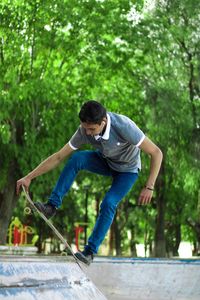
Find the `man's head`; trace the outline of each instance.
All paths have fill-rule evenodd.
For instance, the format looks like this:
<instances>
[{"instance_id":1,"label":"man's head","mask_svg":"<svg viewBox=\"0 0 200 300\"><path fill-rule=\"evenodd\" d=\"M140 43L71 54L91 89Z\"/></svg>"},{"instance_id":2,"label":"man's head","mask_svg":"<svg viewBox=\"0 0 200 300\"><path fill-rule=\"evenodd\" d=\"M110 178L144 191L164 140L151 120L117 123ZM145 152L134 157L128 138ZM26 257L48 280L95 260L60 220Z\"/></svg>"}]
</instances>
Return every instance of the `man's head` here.
<instances>
[{"instance_id":1,"label":"man's head","mask_svg":"<svg viewBox=\"0 0 200 300\"><path fill-rule=\"evenodd\" d=\"M99 102L92 100L91 101L85 102L81 108L80 112L79 113L79 117L81 122L81 126L86 130L86 134L88 135L92 135L92 136L100 134L104 129L107 122L106 111L106 110Z\"/></svg>"}]
</instances>

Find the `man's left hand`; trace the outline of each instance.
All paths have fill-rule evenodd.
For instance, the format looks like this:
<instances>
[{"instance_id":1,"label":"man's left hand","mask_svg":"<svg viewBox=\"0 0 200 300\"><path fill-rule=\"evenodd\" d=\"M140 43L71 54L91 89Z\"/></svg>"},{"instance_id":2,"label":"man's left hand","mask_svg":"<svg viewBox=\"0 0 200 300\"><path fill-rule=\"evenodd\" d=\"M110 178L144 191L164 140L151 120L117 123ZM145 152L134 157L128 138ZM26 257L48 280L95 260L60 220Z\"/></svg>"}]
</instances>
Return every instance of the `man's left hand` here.
<instances>
[{"instance_id":1,"label":"man's left hand","mask_svg":"<svg viewBox=\"0 0 200 300\"><path fill-rule=\"evenodd\" d=\"M140 194L139 199L138 201L139 205L146 205L150 203L153 195L153 191L146 188L143 188Z\"/></svg>"}]
</instances>

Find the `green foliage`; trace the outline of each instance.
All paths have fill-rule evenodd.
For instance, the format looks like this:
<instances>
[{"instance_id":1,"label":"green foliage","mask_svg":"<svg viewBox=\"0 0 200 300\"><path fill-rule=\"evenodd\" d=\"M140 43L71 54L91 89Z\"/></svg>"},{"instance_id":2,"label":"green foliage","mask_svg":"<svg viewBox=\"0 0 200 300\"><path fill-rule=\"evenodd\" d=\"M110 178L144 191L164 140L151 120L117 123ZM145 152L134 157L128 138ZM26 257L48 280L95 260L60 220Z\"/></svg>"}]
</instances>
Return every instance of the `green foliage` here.
<instances>
[{"instance_id":1,"label":"green foliage","mask_svg":"<svg viewBox=\"0 0 200 300\"><path fill-rule=\"evenodd\" d=\"M198 216L196 210L200 178L199 167L199 118L200 114L199 57L199 0L171 1L155 1L156 5L151 11L147 4L144 14L144 1L113 0L109 1L88 1L72 0L43 1L3 0L0 5L0 102L1 106L0 117L0 165L1 169L0 190L3 191L6 184L10 161L16 162L16 180L31 170L45 158L63 146L75 131L79 123L77 115L81 105L86 99L95 98L102 102L108 109L128 116L134 120L152 140L160 146L164 154L163 194L166 205L166 235L168 244L172 246L175 235L174 231L177 224L182 225L182 239L191 239L191 228L186 221L190 218L196 223ZM92 176L87 173L81 173L77 178L77 188L72 188L64 202L59 215L55 220L56 224L63 233L67 232L72 241L74 234L74 222L84 219L84 185L90 185L89 206L90 231L97 215L94 207L97 196L102 198L111 183L102 177ZM121 227L122 245L127 252L127 230L134 229L137 241L143 241L146 233L152 241L154 237L156 210L156 198L152 208L142 209L136 206L139 191L145 183L149 170L148 158L143 154L143 170L138 184L127 200L120 205L121 212L116 221L125 225ZM34 199L47 199L64 164L55 170L35 180L31 187ZM23 204L19 204L14 211L26 222L22 212ZM43 233L43 239L51 234L47 228ZM34 226L39 227L39 219ZM158 198L158 190L154 196Z\"/></svg>"}]
</instances>

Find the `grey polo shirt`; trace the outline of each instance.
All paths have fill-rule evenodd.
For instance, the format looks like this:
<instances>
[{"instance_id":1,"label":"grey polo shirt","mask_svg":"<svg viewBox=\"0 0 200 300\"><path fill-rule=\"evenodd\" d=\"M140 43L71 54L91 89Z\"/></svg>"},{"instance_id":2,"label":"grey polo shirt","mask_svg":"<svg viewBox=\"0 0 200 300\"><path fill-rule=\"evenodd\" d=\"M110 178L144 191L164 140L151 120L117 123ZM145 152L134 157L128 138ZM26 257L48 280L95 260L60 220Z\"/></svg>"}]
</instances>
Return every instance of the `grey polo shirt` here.
<instances>
[{"instance_id":1,"label":"grey polo shirt","mask_svg":"<svg viewBox=\"0 0 200 300\"><path fill-rule=\"evenodd\" d=\"M90 144L96 149L98 149L106 160L111 169L115 170L119 172L138 172L138 169L141 169L141 165L140 152L139 145L144 141L145 135L132 120L125 116L110 112L107 112L107 122L106 129L103 136L91 136L87 135L85 129L80 125L78 129L72 137L69 142L70 147L75 150L79 148L84 144Z\"/></svg>"}]
</instances>

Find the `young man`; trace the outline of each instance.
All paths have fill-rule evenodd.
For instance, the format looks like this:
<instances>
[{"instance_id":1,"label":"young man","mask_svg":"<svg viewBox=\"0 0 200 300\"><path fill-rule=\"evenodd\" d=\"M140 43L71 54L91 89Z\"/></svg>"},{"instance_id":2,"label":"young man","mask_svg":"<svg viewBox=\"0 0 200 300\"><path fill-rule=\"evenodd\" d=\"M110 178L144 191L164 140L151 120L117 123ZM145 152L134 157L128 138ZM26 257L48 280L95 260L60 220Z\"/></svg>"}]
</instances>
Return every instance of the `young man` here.
<instances>
[{"instance_id":1,"label":"young man","mask_svg":"<svg viewBox=\"0 0 200 300\"><path fill-rule=\"evenodd\" d=\"M100 212L92 233L88 240L88 243L82 252L77 252L76 256L88 265L93 259L93 254L97 253L99 247L112 223L118 204L129 191L138 177L138 173L141 168L140 153L140 149L150 155L151 160L149 176L144 187L141 192L139 198L139 204L144 205L150 203L153 193L154 185L160 169L162 158L162 152L153 142L148 139L132 120L125 116L109 112L97 101L89 101L84 103L79 113L79 117L81 123L78 129L67 144L61 149L46 159L42 163L26 176L17 181L17 185L16 189L18 195L21 185L24 185L27 190L33 178L45 173L56 167L63 159L67 157L74 151L80 148L84 144L90 144L97 150L93 151L78 151L72 155L66 164L51 195L47 203L36 202L35 205L45 214L47 218L54 216L57 210L61 206L63 196L68 192L77 174L81 170L85 170L102 175L112 177L112 183L101 204L100 208Z\"/></svg>"}]
</instances>

